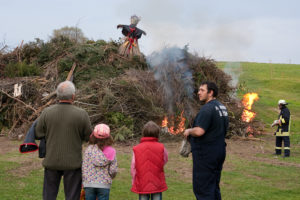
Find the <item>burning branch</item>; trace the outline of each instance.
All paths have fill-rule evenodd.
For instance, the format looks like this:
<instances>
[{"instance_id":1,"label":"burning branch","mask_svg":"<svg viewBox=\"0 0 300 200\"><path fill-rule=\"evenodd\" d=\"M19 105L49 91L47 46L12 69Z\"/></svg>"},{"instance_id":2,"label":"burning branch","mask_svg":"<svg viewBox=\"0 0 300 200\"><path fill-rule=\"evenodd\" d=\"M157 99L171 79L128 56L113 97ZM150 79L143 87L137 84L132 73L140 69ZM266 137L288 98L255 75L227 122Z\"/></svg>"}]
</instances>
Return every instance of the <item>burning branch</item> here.
<instances>
[{"instance_id":1,"label":"burning branch","mask_svg":"<svg viewBox=\"0 0 300 200\"><path fill-rule=\"evenodd\" d=\"M183 110L180 115L181 116L178 116L176 121L179 122L176 129L174 128L175 126L174 116L171 116L170 119L170 123L169 123L168 119L169 118L165 116L163 121L162 122L162 127L166 127L169 133L173 134L171 135L176 135L180 133L184 132L185 128L185 123L186 119L183 116ZM169 128L168 125L169 124L171 125Z\"/></svg>"},{"instance_id":2,"label":"burning branch","mask_svg":"<svg viewBox=\"0 0 300 200\"><path fill-rule=\"evenodd\" d=\"M255 112L251 111L253 103L259 99L258 94L256 93L248 93L244 95L242 102L244 106L244 109L242 115L242 120L246 122L249 122L253 120L256 114Z\"/></svg>"}]
</instances>

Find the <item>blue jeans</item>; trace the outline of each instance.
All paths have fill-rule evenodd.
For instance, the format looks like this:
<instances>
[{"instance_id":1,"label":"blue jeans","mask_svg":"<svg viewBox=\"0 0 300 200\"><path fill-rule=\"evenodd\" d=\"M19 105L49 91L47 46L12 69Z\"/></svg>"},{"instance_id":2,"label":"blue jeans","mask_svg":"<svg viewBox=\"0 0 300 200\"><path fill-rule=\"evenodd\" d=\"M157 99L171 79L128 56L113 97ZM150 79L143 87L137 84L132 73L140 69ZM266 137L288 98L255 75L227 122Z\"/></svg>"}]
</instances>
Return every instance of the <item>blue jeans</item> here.
<instances>
[{"instance_id":1,"label":"blue jeans","mask_svg":"<svg viewBox=\"0 0 300 200\"><path fill-rule=\"evenodd\" d=\"M139 200L162 200L162 193L155 193L153 194L139 194Z\"/></svg>"},{"instance_id":2,"label":"blue jeans","mask_svg":"<svg viewBox=\"0 0 300 200\"><path fill-rule=\"evenodd\" d=\"M86 200L96 200L96 196L98 199L99 200L109 200L109 197L110 189L104 188L96 188L86 187L84 188L85 192L85 196Z\"/></svg>"}]
</instances>

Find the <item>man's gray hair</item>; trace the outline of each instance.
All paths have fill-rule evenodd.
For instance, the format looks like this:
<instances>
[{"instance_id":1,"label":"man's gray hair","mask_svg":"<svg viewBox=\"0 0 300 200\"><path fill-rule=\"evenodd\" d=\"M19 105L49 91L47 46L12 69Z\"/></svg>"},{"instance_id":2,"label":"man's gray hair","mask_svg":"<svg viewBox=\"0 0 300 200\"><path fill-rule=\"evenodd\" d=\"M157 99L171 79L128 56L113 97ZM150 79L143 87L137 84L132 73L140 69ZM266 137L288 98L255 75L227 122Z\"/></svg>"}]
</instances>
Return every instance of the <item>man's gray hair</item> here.
<instances>
[{"instance_id":1,"label":"man's gray hair","mask_svg":"<svg viewBox=\"0 0 300 200\"><path fill-rule=\"evenodd\" d=\"M58 99L61 100L71 100L73 95L75 95L75 90L76 92L75 85L70 81L63 81L65 82L61 82L58 86L56 91Z\"/></svg>"}]
</instances>

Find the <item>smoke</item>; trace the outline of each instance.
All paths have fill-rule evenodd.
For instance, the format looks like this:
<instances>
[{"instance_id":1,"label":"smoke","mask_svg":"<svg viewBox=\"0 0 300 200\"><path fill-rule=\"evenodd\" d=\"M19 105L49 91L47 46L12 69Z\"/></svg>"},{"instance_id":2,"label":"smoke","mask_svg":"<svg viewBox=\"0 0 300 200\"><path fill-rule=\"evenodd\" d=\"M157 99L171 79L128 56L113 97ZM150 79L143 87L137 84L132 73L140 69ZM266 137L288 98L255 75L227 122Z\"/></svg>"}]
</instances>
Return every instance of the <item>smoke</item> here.
<instances>
[{"instance_id":1,"label":"smoke","mask_svg":"<svg viewBox=\"0 0 300 200\"><path fill-rule=\"evenodd\" d=\"M158 83L163 93L167 109L169 114L172 114L176 111L175 108L182 107L186 107L186 103L188 99L192 99L194 90L192 77L192 73L187 64L185 55L186 51L177 47L166 47L161 50L153 53L146 58L151 70L154 72L154 76Z\"/></svg>"},{"instance_id":2,"label":"smoke","mask_svg":"<svg viewBox=\"0 0 300 200\"><path fill-rule=\"evenodd\" d=\"M234 88L237 88L239 81L239 77L242 73L242 69L240 63L238 62L229 62L225 64L224 69L223 71L230 76L231 76L232 80L230 82L230 86ZM233 94L236 95L236 92Z\"/></svg>"}]
</instances>

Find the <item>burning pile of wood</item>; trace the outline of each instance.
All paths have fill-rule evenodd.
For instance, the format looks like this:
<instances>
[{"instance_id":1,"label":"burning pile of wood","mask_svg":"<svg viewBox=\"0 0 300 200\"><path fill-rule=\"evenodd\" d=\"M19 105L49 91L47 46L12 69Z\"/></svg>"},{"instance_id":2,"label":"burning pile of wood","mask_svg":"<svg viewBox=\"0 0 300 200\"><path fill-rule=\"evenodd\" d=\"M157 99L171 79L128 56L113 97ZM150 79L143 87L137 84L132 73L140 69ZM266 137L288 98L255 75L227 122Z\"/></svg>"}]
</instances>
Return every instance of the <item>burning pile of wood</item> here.
<instances>
[{"instance_id":1,"label":"burning pile of wood","mask_svg":"<svg viewBox=\"0 0 300 200\"><path fill-rule=\"evenodd\" d=\"M0 128L1 134L14 138L22 137L32 123L40 114L43 109L52 104L56 103L55 90L58 83L66 79L72 79L77 89L75 104L87 110L93 124L101 122L109 124L112 129L112 133L116 140L126 140L140 136L142 126L149 120L155 120L160 126L165 117L174 117L174 122L169 122L169 128L167 132L172 132L170 125L174 126L173 131L179 134L190 125L200 106L197 100L197 90L200 82L207 80L215 81L220 88L220 100L229 108L230 126L229 136L245 134L246 123L241 120L243 109L239 101L231 97L231 93L234 89L229 86L230 77L217 67L213 60L197 57L180 48L184 55L184 61L191 71L192 77L192 91L179 84L179 79L173 76L180 73L168 72L165 77L170 80L172 85L176 85L176 90L170 91L158 80L156 72L149 64L137 58L130 59L124 58L117 53L120 42L90 41L85 44L74 44L66 39L59 38L45 43L38 40L32 43L26 44L11 52L1 53L0 58L1 75L0 88ZM34 76L11 77L10 71L6 68L18 66L21 63L38 68L39 73ZM168 63L171 67L177 65L171 58ZM191 93L187 94L188 89ZM16 70L22 70L17 67Z\"/></svg>"}]
</instances>

